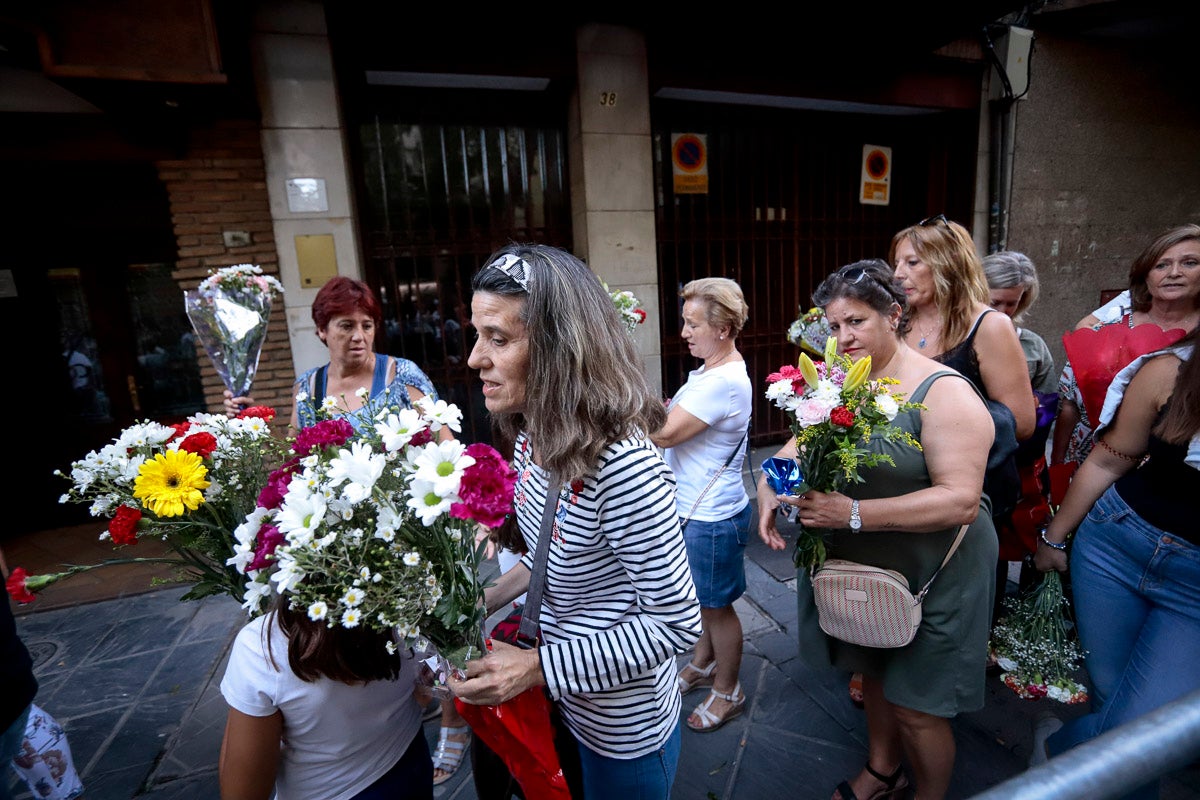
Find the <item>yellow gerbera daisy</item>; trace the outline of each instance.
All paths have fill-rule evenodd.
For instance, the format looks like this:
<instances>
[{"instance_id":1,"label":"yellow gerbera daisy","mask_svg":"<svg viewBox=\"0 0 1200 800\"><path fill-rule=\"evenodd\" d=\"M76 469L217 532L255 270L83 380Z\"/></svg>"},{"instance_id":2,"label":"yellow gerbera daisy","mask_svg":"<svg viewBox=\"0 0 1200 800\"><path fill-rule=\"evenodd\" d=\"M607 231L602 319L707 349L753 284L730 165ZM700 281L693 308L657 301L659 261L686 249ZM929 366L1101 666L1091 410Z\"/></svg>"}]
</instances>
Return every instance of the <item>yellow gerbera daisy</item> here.
<instances>
[{"instance_id":1,"label":"yellow gerbera daisy","mask_svg":"<svg viewBox=\"0 0 1200 800\"><path fill-rule=\"evenodd\" d=\"M143 463L135 480L134 496L159 517L183 516L185 510L195 510L205 501L201 491L211 484L206 478L207 470L201 457L195 453L179 450L157 454L154 458Z\"/></svg>"}]
</instances>

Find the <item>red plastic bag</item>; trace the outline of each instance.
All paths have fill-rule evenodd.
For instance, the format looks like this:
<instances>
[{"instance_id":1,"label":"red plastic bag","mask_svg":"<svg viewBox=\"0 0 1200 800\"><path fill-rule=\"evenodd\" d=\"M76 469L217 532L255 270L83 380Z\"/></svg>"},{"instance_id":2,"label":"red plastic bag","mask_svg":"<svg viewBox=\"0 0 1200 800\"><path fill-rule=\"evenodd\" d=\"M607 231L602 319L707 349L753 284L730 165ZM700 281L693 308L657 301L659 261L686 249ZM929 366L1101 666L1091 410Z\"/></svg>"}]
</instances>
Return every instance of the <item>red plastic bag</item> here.
<instances>
[{"instance_id":1,"label":"red plastic bag","mask_svg":"<svg viewBox=\"0 0 1200 800\"><path fill-rule=\"evenodd\" d=\"M1145 323L1129 328L1124 320L1117 324L1106 325L1098 330L1083 328L1065 334L1062 340L1084 403L1084 409L1093 425L1097 424L1108 387L1117 373L1139 356L1167 347L1180 339L1187 332L1182 329L1163 330L1153 323Z\"/></svg>"},{"instance_id":2,"label":"red plastic bag","mask_svg":"<svg viewBox=\"0 0 1200 800\"><path fill-rule=\"evenodd\" d=\"M543 687L534 687L496 706L483 706L467 704L456 698L455 705L458 711L470 725L475 735L479 737L501 758L521 787L526 800L569 800L571 795L555 748L555 732L551 719L551 703Z\"/></svg>"}]
</instances>

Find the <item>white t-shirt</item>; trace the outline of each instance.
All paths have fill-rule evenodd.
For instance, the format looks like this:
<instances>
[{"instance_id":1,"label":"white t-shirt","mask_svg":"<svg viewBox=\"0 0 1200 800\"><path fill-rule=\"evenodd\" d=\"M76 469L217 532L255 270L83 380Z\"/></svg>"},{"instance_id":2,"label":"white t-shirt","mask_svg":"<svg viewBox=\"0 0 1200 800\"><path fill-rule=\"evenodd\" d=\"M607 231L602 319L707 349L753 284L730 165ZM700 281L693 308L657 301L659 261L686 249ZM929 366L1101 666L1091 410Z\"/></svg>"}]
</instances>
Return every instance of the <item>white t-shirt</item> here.
<instances>
[{"instance_id":1,"label":"white t-shirt","mask_svg":"<svg viewBox=\"0 0 1200 800\"><path fill-rule=\"evenodd\" d=\"M421 729L421 709L413 697L416 663L413 658L403 658L401 673L395 681L376 681L352 686L322 677L311 683L300 680L289 668L286 637L270 613L251 621L237 634L220 688L229 706L245 714L260 717L283 712L283 740L276 782L276 800L345 800L364 790L396 764ZM269 623L271 655L279 669L273 667L265 649L264 626Z\"/></svg>"},{"instance_id":2,"label":"white t-shirt","mask_svg":"<svg viewBox=\"0 0 1200 800\"><path fill-rule=\"evenodd\" d=\"M752 409L752 389L744 361L735 361L707 371L702 367L691 372L688 379L671 400L668 410L678 406L709 426L696 436L664 451L664 457L677 479L677 506L680 517L709 522L726 519L740 512L749 502L741 475L746 449L745 436ZM736 447L738 452L696 507L697 499Z\"/></svg>"}]
</instances>

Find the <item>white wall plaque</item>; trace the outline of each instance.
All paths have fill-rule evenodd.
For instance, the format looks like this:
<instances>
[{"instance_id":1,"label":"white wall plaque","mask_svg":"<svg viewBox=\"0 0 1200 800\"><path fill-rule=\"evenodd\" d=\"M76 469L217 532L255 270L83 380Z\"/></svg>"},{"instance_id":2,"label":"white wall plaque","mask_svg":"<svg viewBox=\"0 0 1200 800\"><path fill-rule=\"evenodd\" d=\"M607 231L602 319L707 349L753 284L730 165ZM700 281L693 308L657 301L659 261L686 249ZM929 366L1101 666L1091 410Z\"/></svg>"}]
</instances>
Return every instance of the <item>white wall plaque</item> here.
<instances>
[{"instance_id":1,"label":"white wall plaque","mask_svg":"<svg viewBox=\"0 0 1200 800\"><path fill-rule=\"evenodd\" d=\"M321 178L294 178L286 180L286 188L289 212L298 213L327 212L329 208L326 190L326 181Z\"/></svg>"}]
</instances>

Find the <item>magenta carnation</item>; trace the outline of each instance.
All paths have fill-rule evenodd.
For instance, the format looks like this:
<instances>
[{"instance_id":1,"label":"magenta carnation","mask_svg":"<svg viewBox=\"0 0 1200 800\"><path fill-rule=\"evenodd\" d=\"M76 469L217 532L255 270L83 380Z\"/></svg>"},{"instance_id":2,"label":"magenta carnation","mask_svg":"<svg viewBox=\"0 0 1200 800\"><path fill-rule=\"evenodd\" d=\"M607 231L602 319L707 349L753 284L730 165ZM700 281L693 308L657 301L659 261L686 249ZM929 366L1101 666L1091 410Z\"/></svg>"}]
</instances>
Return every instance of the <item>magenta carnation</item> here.
<instances>
[{"instance_id":1,"label":"magenta carnation","mask_svg":"<svg viewBox=\"0 0 1200 800\"><path fill-rule=\"evenodd\" d=\"M516 472L501 456L498 451L486 444L476 443L466 447L466 454L475 459L475 463L464 470L459 492L462 502L452 504L450 511L452 518L476 520L485 526L495 528L503 524L506 514L511 510L517 476Z\"/></svg>"},{"instance_id":2,"label":"magenta carnation","mask_svg":"<svg viewBox=\"0 0 1200 800\"><path fill-rule=\"evenodd\" d=\"M257 534L254 558L246 567L247 571L261 570L271 565L273 555L278 546L283 542L284 536L275 525L267 524L262 527Z\"/></svg>"},{"instance_id":3,"label":"magenta carnation","mask_svg":"<svg viewBox=\"0 0 1200 800\"><path fill-rule=\"evenodd\" d=\"M354 434L354 429L349 422L341 418L323 420L300 431L293 446L293 451L302 456L307 456L315 449L330 446L339 446L345 444Z\"/></svg>"},{"instance_id":4,"label":"magenta carnation","mask_svg":"<svg viewBox=\"0 0 1200 800\"><path fill-rule=\"evenodd\" d=\"M281 506L286 495L291 478L298 469L298 459L292 459L285 463L279 468L273 471L269 476L266 484L260 492L256 501L258 506L267 509L275 509Z\"/></svg>"},{"instance_id":5,"label":"magenta carnation","mask_svg":"<svg viewBox=\"0 0 1200 800\"><path fill-rule=\"evenodd\" d=\"M433 434L427 427L413 434L409 443L409 447L422 447L433 440Z\"/></svg>"}]
</instances>

